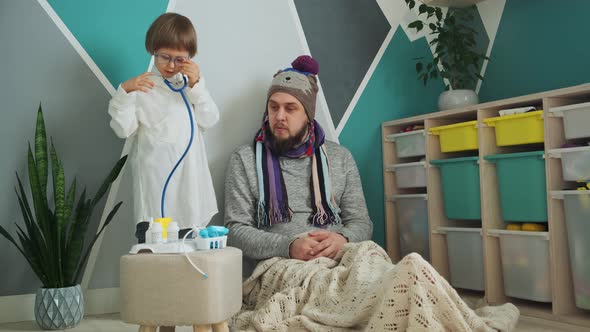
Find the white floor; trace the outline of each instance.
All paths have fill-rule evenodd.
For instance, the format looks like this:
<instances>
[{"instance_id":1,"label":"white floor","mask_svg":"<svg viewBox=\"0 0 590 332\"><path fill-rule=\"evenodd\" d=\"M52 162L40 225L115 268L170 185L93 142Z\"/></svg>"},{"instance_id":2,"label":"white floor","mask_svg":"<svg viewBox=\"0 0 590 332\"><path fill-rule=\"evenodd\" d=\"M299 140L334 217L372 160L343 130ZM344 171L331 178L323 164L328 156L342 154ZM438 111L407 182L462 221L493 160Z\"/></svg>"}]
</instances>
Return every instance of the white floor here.
<instances>
[{"instance_id":1,"label":"white floor","mask_svg":"<svg viewBox=\"0 0 590 332\"><path fill-rule=\"evenodd\" d=\"M104 315L96 316L86 317L78 327L66 331L77 332L137 332L139 327L121 322L118 315ZM575 332L590 331L590 329L583 328L578 326L569 325L525 316L521 316L519 323L515 331L518 332ZM21 322L23 323L0 324L0 331L11 331L15 332L38 331L40 330L35 322ZM192 332L192 328L188 327L180 327L175 330L178 332Z\"/></svg>"}]
</instances>

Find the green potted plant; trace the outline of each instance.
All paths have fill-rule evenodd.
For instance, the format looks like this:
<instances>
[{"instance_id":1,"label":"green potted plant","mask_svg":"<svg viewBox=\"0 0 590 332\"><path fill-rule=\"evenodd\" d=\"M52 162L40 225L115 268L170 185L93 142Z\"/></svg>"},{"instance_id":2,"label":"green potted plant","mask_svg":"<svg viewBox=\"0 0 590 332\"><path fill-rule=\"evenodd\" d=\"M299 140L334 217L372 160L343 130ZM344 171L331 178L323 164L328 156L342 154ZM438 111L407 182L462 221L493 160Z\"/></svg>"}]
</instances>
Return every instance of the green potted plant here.
<instances>
[{"instance_id":1,"label":"green potted plant","mask_svg":"<svg viewBox=\"0 0 590 332\"><path fill-rule=\"evenodd\" d=\"M469 24L475 19L471 11L472 7L450 9L445 16L440 8L421 4L418 7L418 18L407 26L419 32L423 29L428 28L433 39L429 43L434 49L432 61L417 61L416 66L418 77L426 86L427 80L442 78L447 79L446 90L439 96L439 109L443 110L478 103L478 97L473 89L478 79L483 80L479 72L480 65L484 59L490 60L485 55L477 51L476 46L477 31ZM411 10L416 6L416 0L404 0Z\"/></svg>"},{"instance_id":2,"label":"green potted plant","mask_svg":"<svg viewBox=\"0 0 590 332\"><path fill-rule=\"evenodd\" d=\"M85 239L94 209L107 191L110 185L117 177L126 161L127 156L122 157L115 165L94 196L89 199L85 188L76 200L77 184L75 178L66 192L64 169L52 142L49 154L42 110L40 105L37 116L33 153L30 143L28 150L28 173L32 201L31 205L20 176L16 174L18 186L15 190L24 222L24 228L16 224L18 243L4 227L0 226L0 234L7 239L21 252L33 271L42 283L42 287L37 291L34 310L36 320L41 328L53 330L69 328L78 325L84 314L84 301L80 284L86 262L93 246L97 239L112 220L123 202L116 204L105 220L102 227L96 233L89 244L85 246ZM47 188L49 163L53 185L52 197L48 197Z\"/></svg>"}]
</instances>

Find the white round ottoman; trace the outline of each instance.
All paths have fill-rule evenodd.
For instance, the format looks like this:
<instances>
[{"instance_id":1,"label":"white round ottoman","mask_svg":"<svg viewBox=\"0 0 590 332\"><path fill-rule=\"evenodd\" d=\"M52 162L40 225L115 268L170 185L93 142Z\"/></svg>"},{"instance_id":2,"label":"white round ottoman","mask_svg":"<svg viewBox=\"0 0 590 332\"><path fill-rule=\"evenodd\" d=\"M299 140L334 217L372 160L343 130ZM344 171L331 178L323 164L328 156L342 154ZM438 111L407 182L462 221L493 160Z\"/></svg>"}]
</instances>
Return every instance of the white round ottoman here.
<instances>
[{"instance_id":1,"label":"white round ottoman","mask_svg":"<svg viewBox=\"0 0 590 332\"><path fill-rule=\"evenodd\" d=\"M171 327L186 325L193 326L194 331L228 331L227 320L240 310L242 301L242 253L238 248L227 247L222 249L195 251L188 254L192 261L209 276L207 280L191 266L184 254L159 254L145 253L121 256L120 263L121 316L123 322L140 325L140 331L155 331L158 326L167 326Z\"/></svg>"}]
</instances>

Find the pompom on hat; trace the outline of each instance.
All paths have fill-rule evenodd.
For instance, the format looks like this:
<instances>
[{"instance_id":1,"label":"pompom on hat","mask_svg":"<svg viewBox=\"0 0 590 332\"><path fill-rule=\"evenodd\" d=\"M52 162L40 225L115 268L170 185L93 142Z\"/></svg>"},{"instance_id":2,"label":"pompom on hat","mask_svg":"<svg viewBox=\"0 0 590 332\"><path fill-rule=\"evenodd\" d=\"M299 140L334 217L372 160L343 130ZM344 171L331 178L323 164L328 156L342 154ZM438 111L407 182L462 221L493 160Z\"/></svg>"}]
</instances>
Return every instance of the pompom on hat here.
<instances>
[{"instance_id":1,"label":"pompom on hat","mask_svg":"<svg viewBox=\"0 0 590 332\"><path fill-rule=\"evenodd\" d=\"M271 95L277 92L285 92L297 98L302 104L310 121L313 121L315 117L315 108L318 89L316 76L319 72L319 63L309 55L301 55L294 60L291 64L292 67L281 70L275 74L267 95L267 103Z\"/></svg>"}]
</instances>

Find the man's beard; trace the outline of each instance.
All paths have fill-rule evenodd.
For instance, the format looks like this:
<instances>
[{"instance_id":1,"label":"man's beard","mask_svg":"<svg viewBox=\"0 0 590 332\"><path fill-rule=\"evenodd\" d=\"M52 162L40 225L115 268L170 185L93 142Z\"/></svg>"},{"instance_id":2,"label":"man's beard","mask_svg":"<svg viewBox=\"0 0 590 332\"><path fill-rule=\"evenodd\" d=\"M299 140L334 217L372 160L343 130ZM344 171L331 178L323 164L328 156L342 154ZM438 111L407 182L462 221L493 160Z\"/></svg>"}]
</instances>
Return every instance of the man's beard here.
<instances>
[{"instance_id":1,"label":"man's beard","mask_svg":"<svg viewBox=\"0 0 590 332\"><path fill-rule=\"evenodd\" d=\"M307 126L305 126L295 135L289 137L285 139L279 139L273 134L268 126L265 130L265 136L269 137L270 149L272 153L278 156L284 156L288 152L302 144L304 139L307 134Z\"/></svg>"}]
</instances>

